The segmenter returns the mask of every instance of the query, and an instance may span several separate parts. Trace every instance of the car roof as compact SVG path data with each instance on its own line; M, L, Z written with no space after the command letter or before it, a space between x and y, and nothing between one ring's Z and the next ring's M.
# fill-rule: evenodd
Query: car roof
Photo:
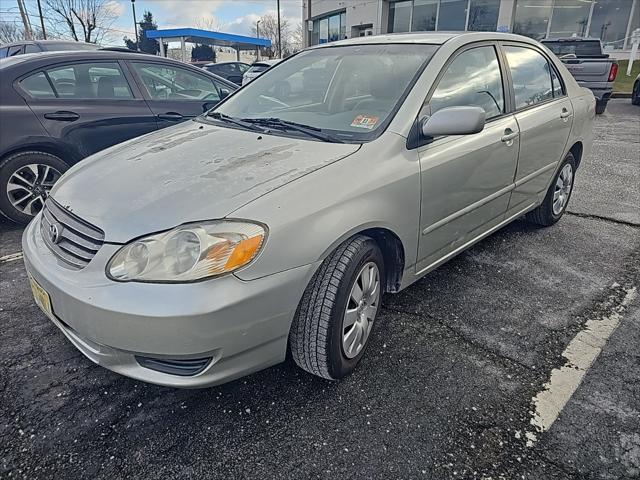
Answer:
M207 75L212 76L225 85L237 87L236 85L223 78L208 71L189 64L168 58L149 54L133 52L121 51L98 50L84 51L58 51L31 53L4 58L0 58L0 71L1 71L13 66L18 66L23 67L26 72L30 68L32 63L34 69L43 68L51 63L64 62L100 60L134 60L157 61L167 64L196 69L203 72Z
M440 31L438 32L420 32L398 33L384 34L372 36L356 37L317 45L309 48L329 48L337 46L376 44L424 44L441 45L454 39L458 39L462 41L505 40L506 41L517 41L529 43L538 43L530 38L515 34L498 32L454 32Z
M541 43L553 42L557 41L564 42L574 41L578 42L587 41L596 42L594 41L600 42L600 39L598 38L589 37L585 38L581 37L550 37L542 40L541 39Z
M100 46L91 43L74 41L72 40L59 40L51 39L49 40L23 40L0 44L0 48L29 44L41 44L45 45L52 44L72 44L91 45L95 45L96 49Z
M219 65L234 64L246 64L245 62L239 61L225 61L223 62L212 62L206 65L207 66Z

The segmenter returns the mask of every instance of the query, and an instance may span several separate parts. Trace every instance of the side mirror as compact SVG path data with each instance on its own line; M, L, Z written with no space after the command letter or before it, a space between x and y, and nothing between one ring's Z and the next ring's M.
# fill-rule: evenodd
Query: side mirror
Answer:
M219 102L220 101L214 101L210 102L207 102L203 104L203 113L208 111L215 107Z
M422 134L426 137L433 137L443 135L464 135L477 133L482 131L484 127L486 116L484 109L472 106L457 106L446 108L439 110L430 117L423 117L420 124Z
M226 98L230 95L231 92L227 89L223 89L225 88L221 89L220 90L219 92L220 100L222 100Z

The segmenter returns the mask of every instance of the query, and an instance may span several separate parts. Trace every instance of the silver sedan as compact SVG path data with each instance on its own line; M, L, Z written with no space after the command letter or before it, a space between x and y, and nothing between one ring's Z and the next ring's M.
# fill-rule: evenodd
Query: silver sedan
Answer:
M284 361L287 351L302 369L327 379L340 379L356 369L374 332L384 293L400 291L467 248L520 216L547 227L561 219L571 196L576 172L591 150L595 101L591 92L580 87L554 55L532 39L501 33L427 33L359 38L310 48L278 64L198 119L106 149L69 170L54 187L44 209L25 230L23 241L25 263L37 303L73 344L91 360L121 374L149 382L178 387L202 387L221 383Z

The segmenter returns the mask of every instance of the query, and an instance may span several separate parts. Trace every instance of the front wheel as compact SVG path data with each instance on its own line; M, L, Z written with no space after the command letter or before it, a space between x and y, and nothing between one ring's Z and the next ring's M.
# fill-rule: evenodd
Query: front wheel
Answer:
M339 246L321 265L312 278L302 298L290 331L289 340L291 354L296 364L308 372L326 379L337 380L351 373L362 358L379 310L384 282L384 264L381 252L374 240L362 235L356 235Z
M48 153L35 151L15 153L0 162L0 212L9 219L20 224L26 224L43 208L45 200L54 184L69 167L59 158Z
M558 222L565 212L572 193L576 168L576 160L571 152L565 158L560 168L554 178L541 205L526 215L526 218L532 222L544 226L550 226Z

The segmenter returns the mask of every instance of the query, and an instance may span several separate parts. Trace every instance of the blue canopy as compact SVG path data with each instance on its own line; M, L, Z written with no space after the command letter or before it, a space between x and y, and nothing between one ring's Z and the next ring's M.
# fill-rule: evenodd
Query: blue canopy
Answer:
M150 30L145 31L146 37L152 39L179 40L183 38L185 42L231 47L241 50L252 50L258 47L263 47L268 48L272 46L272 40L253 37L191 28L178 28L174 29Z

